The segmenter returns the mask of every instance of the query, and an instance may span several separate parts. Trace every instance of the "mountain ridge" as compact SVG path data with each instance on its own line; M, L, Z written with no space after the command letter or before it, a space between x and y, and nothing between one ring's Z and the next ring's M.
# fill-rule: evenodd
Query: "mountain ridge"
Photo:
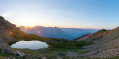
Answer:
M26 27L25 26L21 26L20 29L24 32L29 34L33 34L38 35L42 37L46 37L55 38L62 38L71 40L72 39L76 38L85 34L88 34L96 32L98 29L83 29L69 28L65 28L51 27L46 27L40 26L36 26L32 28L25 29Z
M100 39L107 35L107 33L108 35L110 30L102 29L98 31L91 34L87 34L82 36L75 39L74 40L78 41L88 39L95 40L96 39Z
M89 52L81 54L80 56L83 56L93 58L109 58L119 56L118 52L119 54L119 43L118 45L119 41L119 27L116 28L111 30L107 30L109 31L102 33L104 34L105 33L107 34L102 37L98 39L95 39L93 44L86 46L82 47L85 48L83 51L87 51L88 49ZM98 31L99 32L102 30Z

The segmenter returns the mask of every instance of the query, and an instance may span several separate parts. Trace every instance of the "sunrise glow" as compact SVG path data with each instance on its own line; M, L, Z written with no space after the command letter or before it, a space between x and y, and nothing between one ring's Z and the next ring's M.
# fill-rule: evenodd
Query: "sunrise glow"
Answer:
M43 26L47 27L52 26L52 27L56 26L57 27L74 28L98 28L102 29L104 28L108 29L112 29L118 26L118 22L119 22L118 18L119 11L118 13L119 8L116 7L118 7L118 3L113 1L112 2L108 2L107 4L101 2L106 2L108 1L100 0L102 1L93 0L89 0L83 1L85 0L80 0L72 1L74 0L69 1L61 0L55 0L49 1L50 0L43 1L45 0L29 0L31 1L24 0L20 0L19 2L16 0L11 1L7 0L2 3L0 3L1 9L0 15L4 16L5 19L10 21L12 23L16 24L18 26L27 26L31 27L39 25L39 26ZM114 2L114 4L110 4L113 2ZM7 3L5 2L9 2L9 4ZM108 24L107 22L108 20Z
M32 25L28 23L24 23L21 25L29 27Z

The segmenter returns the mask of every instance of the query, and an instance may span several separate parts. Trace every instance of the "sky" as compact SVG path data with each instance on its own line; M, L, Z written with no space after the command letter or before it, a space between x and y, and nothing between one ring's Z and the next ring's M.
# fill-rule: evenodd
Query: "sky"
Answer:
M119 0L0 0L0 15L4 17L5 17L5 19L9 21L18 26L22 26L20 25L27 26L37 26L35 25L50 27L57 27L74 28L88 28L105 29L112 29L118 26L119 26L119 4Z

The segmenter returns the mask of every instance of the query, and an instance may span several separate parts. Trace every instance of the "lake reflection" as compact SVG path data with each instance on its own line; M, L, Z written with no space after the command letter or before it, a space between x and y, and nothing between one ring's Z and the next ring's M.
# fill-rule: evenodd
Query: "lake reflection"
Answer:
M11 45L12 48L17 48L26 49L24 48L33 49L37 49L44 48L48 48L48 44L44 43L46 42L36 41L18 41L20 42L16 42L16 43Z

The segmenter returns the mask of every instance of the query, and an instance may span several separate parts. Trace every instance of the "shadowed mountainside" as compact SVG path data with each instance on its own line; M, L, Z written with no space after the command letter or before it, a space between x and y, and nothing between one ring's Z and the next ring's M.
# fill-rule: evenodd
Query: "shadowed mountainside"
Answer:
M24 32L29 34L33 34L43 37L57 38L61 38L68 39L72 39L72 36L67 33L63 31L59 28L55 27L54 28L52 27L48 27L36 26L32 28L27 28L29 27L26 28L25 26L21 26L20 29Z

